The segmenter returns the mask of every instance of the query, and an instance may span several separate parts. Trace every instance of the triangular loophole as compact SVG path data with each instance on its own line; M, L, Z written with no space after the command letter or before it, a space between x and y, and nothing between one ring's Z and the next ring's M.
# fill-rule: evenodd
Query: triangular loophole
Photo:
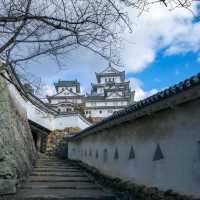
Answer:
M92 157L92 150L90 148L89 152L89 156Z
M159 144L157 144L153 159L153 161L155 161L159 160L164 159L164 156L162 152L161 148Z
M97 160L99 156L98 150L96 150L96 155L95 156Z
M105 163L108 159L108 153L107 149L104 149L103 154L103 159Z
M119 159L119 155L118 150L116 147L114 155L114 159L117 160Z
M129 154L129 159L135 159L135 152L133 146L131 146Z

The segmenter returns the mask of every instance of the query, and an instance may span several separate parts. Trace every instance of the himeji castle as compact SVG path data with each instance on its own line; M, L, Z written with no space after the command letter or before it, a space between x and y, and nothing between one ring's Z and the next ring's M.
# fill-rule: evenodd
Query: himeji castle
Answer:
M101 72L96 73L96 78L97 82L91 84L92 88L90 94L80 94L80 84L77 80L71 81L63 81L59 80L58 83L54 84L57 93L55 95L47 97L50 107L51 107L63 114L77 112L76 107L80 106L84 108L84 113L86 118L91 118L95 122L100 120L111 115L116 111L120 110L134 102L134 96L135 92L131 90L130 85L130 81L125 81L125 71L119 71L113 67L109 63L109 66Z
M96 77L97 83L92 83L92 87L91 94L86 97L85 106L85 114L87 118L90 117L97 120L107 117L117 111L129 105L129 104L134 102L134 92L131 92L130 83L130 81L125 81L125 71L119 71L113 67L109 64L109 65L106 69L99 73L96 73Z

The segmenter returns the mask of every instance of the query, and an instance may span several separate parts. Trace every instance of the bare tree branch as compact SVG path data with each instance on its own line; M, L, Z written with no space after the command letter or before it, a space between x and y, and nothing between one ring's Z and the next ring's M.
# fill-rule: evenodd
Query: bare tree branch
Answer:
M63 0L0 0L0 58L11 64L19 64L23 62L31 61L37 57L46 55L55 58L58 62L59 56L67 55L70 51L80 47L84 47L119 66L120 62L120 58L117 55L117 50L120 45L120 33L127 29L132 32L133 28L127 12L129 7L140 14L147 8L153 4L158 3L171 9L179 7L190 8L192 0L71 0L67 1ZM116 51L112 53L112 59L109 54L110 43Z

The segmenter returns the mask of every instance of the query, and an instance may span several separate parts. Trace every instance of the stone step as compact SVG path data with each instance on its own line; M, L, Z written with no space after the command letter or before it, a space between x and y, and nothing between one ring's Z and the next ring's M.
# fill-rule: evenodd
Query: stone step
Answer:
M38 182L36 183L40 182L53 183L55 183L56 184L60 182L69 182L67 183L71 182L80 183L78 182L89 183L93 183L94 185L95 181L93 180L78 180L72 179L68 179L66 180L30 180L29 182L33 183L34 182Z
M36 168L32 171L35 172L40 172L38 173L43 172L47 172L45 173L50 172L56 172L54 173L59 172L64 172L62 173L66 172L68 173L72 173L75 172L73 173L79 172L83 172L79 170L67 169L57 169L53 168L49 169L43 168L37 168L36 170Z
M30 176L28 180L29 181L33 182L34 181L52 181L50 182L56 181L54 182L59 181L69 181L67 182L72 181L93 181L93 179L88 177L76 177L74 176L70 177L66 177L50 176Z
M35 167L34 170L71 170L76 171L74 170L78 171L82 171L83 170L79 168L65 167L45 167L39 166L41 167Z
M56 185L55 182L27 182L29 183L25 183L21 188L22 189L27 189L34 188L34 189L38 188L42 189L43 188L49 188L47 189L51 188L51 189L55 188L59 189L64 188L77 188L75 189L81 188L92 189L96 188L96 189L98 188L102 190L102 186L98 185L100 184L94 183L96 184L89 182L56 182Z
M43 158L38 160L31 175L27 181L27 182L23 184L15 196L8 200L112 200L116 199L114 195L109 192L103 187L95 182L94 178L92 177L86 172L81 168L75 165L69 161L65 161L54 158L43 157Z
M38 169L36 168L43 168L47 169L51 168L60 169L75 169L79 170L82 168L78 167L66 166L67 165L63 166L47 166L42 165L38 166L34 166L34 168Z
M50 161L46 162L41 161L43 162L40 161L37 161L36 164L42 164L46 165L51 164L59 164L57 165L62 164L73 166L75 166L73 164L64 162L57 162L59 161L53 162L48 162Z
M33 173L31 174L32 178L34 176L35 177L40 176L44 176L47 177L45 176L52 177L89 177L85 174L81 173L77 174L79 173Z
M21 189L21 193L16 196L15 200L26 200L24 199L33 200L44 200L48 199L49 200L53 199L55 200L66 199L64 200L72 199L70 200L77 199L86 199L90 200L88 199L109 200L114 200L115 198L113 195L107 192L97 189L90 189L92 190L84 189L78 189L80 190L74 189L30 189Z
M76 167L64 165L44 165L38 164L33 167L38 168L52 168L63 169L61 168L70 169L81 169L78 167Z
M43 162L43 163L47 162L45 163L49 162L53 162L66 163L74 164L74 163L64 160L37 160L37 162Z
M46 171L40 172L42 171L36 171L34 170L31 175L34 176L44 176L42 175L56 176L71 175L87 175L87 173L79 171L65 171L67 170L63 171L58 171L60 170L51 172L50 171Z
M57 167L61 166L72 167L76 167L65 163L48 163L50 164L46 163L36 163L35 166L59 166Z
M40 164L36 165L33 167L38 168L60 168L58 169L62 168L75 169L80 169L80 167L76 167L65 165L40 165L42 164L38 165Z

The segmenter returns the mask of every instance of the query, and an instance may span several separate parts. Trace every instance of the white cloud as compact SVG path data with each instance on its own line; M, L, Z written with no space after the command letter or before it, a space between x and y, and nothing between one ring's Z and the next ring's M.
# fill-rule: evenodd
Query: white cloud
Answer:
M200 23L193 24L194 15L187 10L182 8L178 8L172 11L167 10L167 8L159 5L151 7L148 12L143 13L137 20L137 24L134 29L132 34L125 34L124 38L126 42L124 43L124 47L122 51L122 57L128 69L126 70L133 72L139 72L145 69L150 63L154 61L157 52L162 48L167 48L166 55L170 55L188 52L189 51L195 51L199 50L200 46ZM135 20L135 16L134 12L130 11L131 18ZM196 7L194 4L192 9L196 14Z
M131 78L130 81L130 85L132 90L135 90L135 101L138 101L146 98L158 92L158 90L156 89L152 89L148 91L146 91L142 88L143 84L142 81L136 78Z
M165 54L167 57L176 54L182 54L191 51L198 51L200 47L200 23L193 23L194 15L187 10L180 8L170 11L166 7L157 4L147 11L146 11L138 18L136 12L132 9L129 11L130 17L136 25L134 26L132 34L126 33L123 34L124 41L121 53L122 60L125 64L126 68L120 70L125 70L129 72L140 72L149 66L150 63L154 62L158 51L164 48L166 49ZM94 55L84 49L80 49L79 51L74 52L74 55L68 55L65 61L68 69L57 73L52 72L55 66L51 63L45 63L46 67L42 75L46 77L48 83L51 84L59 79L68 80L78 79L84 88L80 89L84 92L90 92L90 83L96 81L94 72L98 72L107 67L107 63L96 55ZM133 88L136 87L136 99L141 99L155 92L155 88L149 91L144 91L139 83L137 87L133 85ZM44 93L50 95L54 90L54 86L48 86ZM196 6L194 2L192 10L196 13ZM37 69L37 75L38 73L39 69ZM137 17L137 23L135 20Z
M41 87L40 88L40 89L36 95L44 100L45 100L46 96L49 95L47 96L51 96L57 93L56 92L56 91L54 86L46 83L43 83Z
M53 95L53 93L54 95L56 91L55 90L54 86L47 85L46 84L43 88L44 93L49 96Z

